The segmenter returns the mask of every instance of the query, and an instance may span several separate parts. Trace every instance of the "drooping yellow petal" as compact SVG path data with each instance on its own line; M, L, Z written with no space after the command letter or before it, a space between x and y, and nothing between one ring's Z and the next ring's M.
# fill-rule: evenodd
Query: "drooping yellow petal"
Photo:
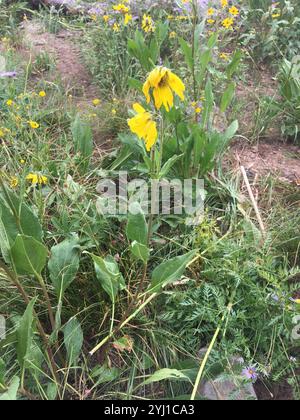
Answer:
M149 151L150 151L156 142L158 135L157 131L156 124L154 121L150 121L147 126L147 135L145 139L146 141L146 150Z
M143 92L145 96L148 103L149 103L151 99L150 92L151 88L152 90L155 105L158 110L163 106L164 106L168 113L174 104L173 92L178 95L181 100L184 100L184 95L185 87L183 83L180 78L171 72L168 68L164 67L156 67L148 76L143 88Z
M184 96L185 86L184 84L178 76L171 72L169 72L169 85L173 91L177 94L182 101L184 100Z
M128 120L128 124L132 132L145 141L147 151L150 151L154 144L155 144L158 137L157 129L155 121L152 120L151 114L144 109L140 104L137 103L133 105L133 108L137 114L136 116Z
M151 86L149 81L147 80L144 84L143 88L143 92L146 98L148 104L149 103L150 103L151 98L150 96L150 92L149 94Z
M135 103L133 106L134 111L137 113L143 113L147 111L143 108L143 106L138 103Z

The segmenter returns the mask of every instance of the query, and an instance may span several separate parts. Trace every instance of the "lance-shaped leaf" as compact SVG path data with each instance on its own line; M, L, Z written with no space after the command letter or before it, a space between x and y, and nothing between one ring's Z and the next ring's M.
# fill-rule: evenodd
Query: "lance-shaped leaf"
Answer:
M104 259L101 257L90 254L94 262L95 269L96 273L96 276L99 281L101 286L109 296L112 302L115 302L116 297L119 291L125 289L125 281L122 275L119 270L118 264L116 262L113 257L109 256Z
M19 199L15 194L8 190L7 189L7 194L0 195L0 242L1 252L3 257L7 263L10 261L10 249L13 245L18 234L30 236L37 240L38 242L42 242L43 235L41 226L37 217L28 206Z
M28 274L33 275L40 274L44 268L46 264L48 252L47 248L41 243L32 237L23 235L18 235L12 247L10 252L11 256L11 260L16 271L20 275L26 275Z
M75 236L70 239L67 239L59 244L55 246L51 249L51 256L49 260L48 266L51 280L54 286L56 293L60 300L61 300L65 292L74 280L79 268L80 260L80 251L79 240L77 236Z
M18 377L14 377L8 389L5 393L1 394L0 395L0 401L13 401L17 400L17 395L20 384L20 380Z
M83 341L83 332L80 324L77 318L71 318L66 325L63 330L64 336L64 343L67 351L68 361L70 366L71 366L77 363L82 349Z
M198 251L192 251L184 255L173 258L165 262L160 265L153 271L151 285L149 290L152 294L154 292L156 293L161 291L165 286L178 280L181 278L188 265L193 259Z
M32 342L33 336L33 326L34 316L33 314L34 306L36 302L36 298L29 303L25 312L19 324L19 326L16 332L16 337L17 341L16 345L17 355L18 362L20 366L22 371L24 371L25 367L26 358L30 350Z
M147 246L139 243L136 241L135 241L131 244L131 248L130 248L132 253L137 259L142 261L146 264L149 259L150 255L150 252Z
M127 228L126 230L127 238L132 241L135 241L143 245L147 245L148 231L148 227L146 221L145 216L141 207L139 203L132 203L130 206L130 212L128 218Z

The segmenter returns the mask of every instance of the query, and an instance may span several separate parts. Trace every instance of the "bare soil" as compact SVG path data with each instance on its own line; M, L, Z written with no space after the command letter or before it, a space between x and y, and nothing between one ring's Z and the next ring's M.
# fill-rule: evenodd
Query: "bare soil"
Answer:
M85 104L89 103L95 98L99 98L99 89L93 83L92 77L89 71L83 62L80 49L78 45L78 33L67 30L61 30L58 34L53 34L45 31L42 25L38 21L23 21L22 27L23 41L27 54L31 53L33 57L46 52L55 59L56 67L55 77L60 79L66 91L73 95L78 106L82 108Z

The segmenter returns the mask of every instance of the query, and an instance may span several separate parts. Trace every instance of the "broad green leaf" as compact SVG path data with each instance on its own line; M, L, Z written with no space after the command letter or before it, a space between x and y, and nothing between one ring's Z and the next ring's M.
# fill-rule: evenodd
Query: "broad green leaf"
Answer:
M89 165L90 160L93 152L93 136L91 127L84 121L83 121L78 113L75 119L71 126L72 135L74 144L75 152L80 154L80 165L83 171L86 171Z
M223 94L221 100L220 108L221 112L225 112L231 103L235 93L236 84L233 82L229 84L229 85Z
M3 257L7 263L10 261L10 249L13 245L18 234L23 234L35 238L38 242L42 242L43 235L41 226L38 219L28 206L19 199L15 194L8 190L7 191L7 196L0 195L0 242L1 252Z
M116 262L113 257L109 256L104 259L101 257L90 254L94 262L95 269L97 278L101 286L109 296L112 302L115 302L116 297L119 291L125 289L125 282L123 277L119 270L119 268Z
M33 325L34 317L33 313L35 304L37 299L35 298L29 303L25 312L23 316L20 321L20 323L16 332L17 344L16 342L17 359L22 371L24 371L26 358L31 348L32 341L33 337Z
M83 343L83 332L80 324L77 318L71 318L66 325L63 330L64 336L64 343L67 351L68 361L70 366L76 365L82 349Z
M190 69L193 69L194 63L193 55L193 51L191 47L189 45L183 38L179 38L179 42L183 53L184 54L185 60Z
M102 384L111 382L115 380L119 377L121 373L120 369L113 367L114 368L109 368L105 366L101 366L93 369L91 373L91 376L96 382L95 386L98 386Z
M0 395L0 401L16 401L17 399L17 395L20 384L20 380L18 377L14 377L8 389L5 393L1 394Z
M1 357L0 360L0 384L3 388L5 385L5 380L6 370L6 366L5 362Z
M158 382L165 380L178 380L190 382L190 378L180 371L176 369L170 369L166 368L157 371L149 378L143 382L140 386L144 385L143 386Z
M181 155L175 155L168 160L164 165L161 170L160 175L159 173L159 178L163 178L163 177L167 176L167 175L175 163L182 158L183 154Z
M80 251L79 240L77 236L68 239L55 246L51 250L51 256L48 263L48 266L51 280L55 288L56 293L60 300L61 300L65 292L74 280L79 268L80 260Z
M226 70L226 72L228 79L231 79L233 75L236 71L237 70L243 56L243 54L241 50L237 50L239 51L236 51L233 57Z
M132 78L128 78L128 83L129 87L133 88L138 91L141 92L142 92L143 87L143 83L140 81L136 79Z
M131 245L131 251L134 256L145 263L149 260L150 254L150 252L147 246L139 243L136 241L134 241Z
M127 238L131 241L135 241L143 245L147 245L148 239L148 227L146 221L145 216L141 207L139 203L132 203L130 206L130 212L128 216L128 221L126 231Z
M239 127L239 123L238 120L236 120L231 123L231 124L227 129L223 135L224 142L224 146L226 146L229 141L233 138L237 131Z
M169 260L165 262L160 265L153 271L151 285L149 291L154 292L158 292L162 289L169 284L179 280L182 276L188 265L193 259L198 251L194 250L182 256L176 257Z
M18 235L11 249L11 259L17 274L22 275L30 274L31 275L36 275L36 273L40 274L44 268L46 264L48 252L47 248L41 243L29 236L22 235Z

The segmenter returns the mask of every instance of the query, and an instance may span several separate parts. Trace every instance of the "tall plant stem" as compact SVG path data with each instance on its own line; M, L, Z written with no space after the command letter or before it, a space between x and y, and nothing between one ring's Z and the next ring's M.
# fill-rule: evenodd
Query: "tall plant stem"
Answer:
M35 310L33 312L37 323L37 327L40 335L44 343L48 356L51 367L52 374L54 379L57 384L59 383L58 373L57 372L57 368L52 350L49 344L47 336L45 332L37 314ZM27 306L31 302L25 290L19 281L18 277L0 260L0 269L2 269L12 283L17 289L21 295Z

